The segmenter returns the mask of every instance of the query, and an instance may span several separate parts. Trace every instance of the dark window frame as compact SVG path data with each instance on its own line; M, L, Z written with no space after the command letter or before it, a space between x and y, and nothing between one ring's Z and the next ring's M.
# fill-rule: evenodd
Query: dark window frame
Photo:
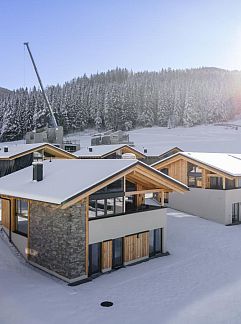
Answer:
M210 189L224 190L223 189L223 178L221 177L213 176L211 177L210 178Z
M112 269L117 269L123 266L124 264L124 237L122 237L118 238L112 239ZM122 262L120 265L115 265L114 258L114 252L116 240L121 240L121 244L122 244L121 248Z
M232 224L239 223L241 220L241 202L235 202L237 203L232 203Z
M163 252L163 228L158 228L149 231L149 257L154 257L155 255L162 254ZM157 235L156 235L159 230L160 234L160 250L158 250L156 249L157 239ZM150 243L150 234L153 233L153 250L154 251L150 252L151 241Z
M107 195L103 196L99 195L100 196L95 196L95 198L90 199L89 206L91 206L95 211L95 215L94 217L90 217L89 215L89 219L102 218L107 217L111 217L120 215L124 214L124 203L125 201L124 196L120 195ZM109 199L113 199L114 205L113 203L113 208L114 212L112 213L107 213L108 209L107 205L108 206L107 202ZM104 202L103 214L102 215L98 215L98 201L100 201L103 200ZM122 210L119 212L117 212L117 207L116 209L117 203L116 205L116 200L122 198Z
M98 242L89 245L88 254L88 274L89 276L98 275L102 270L102 242ZM92 247L93 245L97 244L98 246L98 251L99 255L98 260L98 265L99 271L97 272L93 272L93 264L89 262L92 260L93 250L92 251Z
M188 186L194 188L202 188L203 179L202 176L202 172L201 172L197 170L201 168L200 167L194 164L190 163L188 163L188 170L187 174L188 182ZM199 187L197 184L199 180L201 183L201 185Z
M29 219L29 203L27 200L21 199L16 199L15 204L15 230L14 232L18 234L23 236L28 237L28 233ZM24 232L19 229L19 219L20 217L26 219L27 221L27 232ZM27 203L27 209L22 208L22 202ZM27 215L26 217L26 213L23 212L23 210L27 211Z

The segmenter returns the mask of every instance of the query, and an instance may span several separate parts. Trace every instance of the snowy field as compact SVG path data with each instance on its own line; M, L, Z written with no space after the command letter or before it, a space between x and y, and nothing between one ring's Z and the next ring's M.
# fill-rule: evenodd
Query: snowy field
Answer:
M186 151L210 152L237 153L241 153L241 124L241 120L236 120L234 121L230 121L230 124L240 125L237 129L225 126L206 125L202 125L189 128L180 127L169 129L166 127L157 127L136 129L128 132L130 136L130 141L134 142L135 146L142 151L146 147L148 151L147 155L158 155L168 150L173 147L177 146ZM96 133L96 130L90 129L84 131L66 135L64 140L69 140L78 143L80 143L81 147L88 147L91 143L91 136ZM2 143L0 143L2 148L5 145L16 145L24 143L24 139L19 141Z
M7 324L96 324L100 323L113 324L151 323L164 324L169 323L178 324L241 323L241 254L240 250L241 242L241 226L232 226L228 227L169 209L168 222L168 249L171 255L166 257L154 259L148 262L116 271L102 276L89 283L74 287L69 287L60 281L52 278L26 264L16 253L14 249L9 247L7 241L0 234L0 324ZM109 300L114 302L113 308L100 308L100 301Z
M237 129L225 126L205 125L198 126L189 128L179 127L171 129L164 127L157 127L137 129L129 132L131 141L140 149L147 148L149 155L157 155L175 146L177 146L186 151L197 151L233 153L241 153L241 127ZM90 146L90 134L95 134L94 130L87 131L68 135L65 139L76 140L83 147ZM241 120L230 122L241 126L241 121Z

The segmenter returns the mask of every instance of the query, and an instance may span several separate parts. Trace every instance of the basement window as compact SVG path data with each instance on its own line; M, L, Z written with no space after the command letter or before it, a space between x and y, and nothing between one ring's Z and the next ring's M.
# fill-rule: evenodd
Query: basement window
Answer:
M28 202L25 200L16 199L16 211L15 215L16 225L16 232L21 235L27 236L28 234Z

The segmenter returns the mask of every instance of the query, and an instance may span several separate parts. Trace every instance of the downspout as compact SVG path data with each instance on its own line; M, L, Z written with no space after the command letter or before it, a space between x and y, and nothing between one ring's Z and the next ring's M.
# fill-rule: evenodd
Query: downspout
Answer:
M12 243L12 237L11 233L12 221L11 212L12 208L10 207L12 207L12 203L11 199L7 198L5 198L1 197L2 200L7 200L9 203L9 242Z

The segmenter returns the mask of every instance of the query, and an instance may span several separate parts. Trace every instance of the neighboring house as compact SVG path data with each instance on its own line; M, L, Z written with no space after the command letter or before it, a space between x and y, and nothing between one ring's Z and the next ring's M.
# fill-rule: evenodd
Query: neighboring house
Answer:
M129 139L129 134L120 130L116 131L110 130L102 133L94 134L91 139L91 144L92 146L101 145L123 144L133 144Z
M80 150L74 153L78 158L83 159L118 159L122 158L123 154L130 154L141 160L145 159L145 154L136 149L135 148L125 144L119 144L115 145L101 145L86 147L81 148Z
M184 195L179 196L174 193L169 195L169 206L175 209L179 210L227 225L232 224L237 224L241 222L241 154L213 153L181 152L151 165L157 169L180 181L190 187L190 191Z
M135 159L99 160L58 160L38 162L31 166L0 179L0 193L2 200L2 221L4 230L17 248L31 264L60 278L70 283L78 282L105 272L133 263L142 261L152 257L165 255L167 251L166 246L166 210L164 206L164 192L184 192L188 190L186 186L149 166ZM157 199L145 197L152 193L156 194Z
M150 165L165 158L182 151L179 147L162 147L161 144L159 148L159 146L152 148L147 148L139 149L139 151L144 153L146 157L145 158L143 161L146 163Z
M37 144L19 144L15 145L11 144L7 146L0 147L0 178L11 173L32 165L33 161L40 159L56 159L54 158L63 159L76 159L76 156L72 154L47 143L41 143Z
M101 145L86 147L81 148L80 150L74 153L78 158L83 159L88 159L92 158L97 159L97 158L102 159L116 159L123 158L123 154L130 154L130 158L135 155L136 158L150 165L155 162L165 158L178 152L182 151L180 148L176 147L166 149L157 148L159 149L149 149L137 146L132 146L125 144L119 144L115 145Z
M64 141L63 136L63 127L61 126L56 127L58 128L48 127L43 127L43 128L32 131L26 133L25 138L27 144L46 143L48 143L60 148L64 150L72 153L80 149L80 144L75 141L74 142L70 141Z

